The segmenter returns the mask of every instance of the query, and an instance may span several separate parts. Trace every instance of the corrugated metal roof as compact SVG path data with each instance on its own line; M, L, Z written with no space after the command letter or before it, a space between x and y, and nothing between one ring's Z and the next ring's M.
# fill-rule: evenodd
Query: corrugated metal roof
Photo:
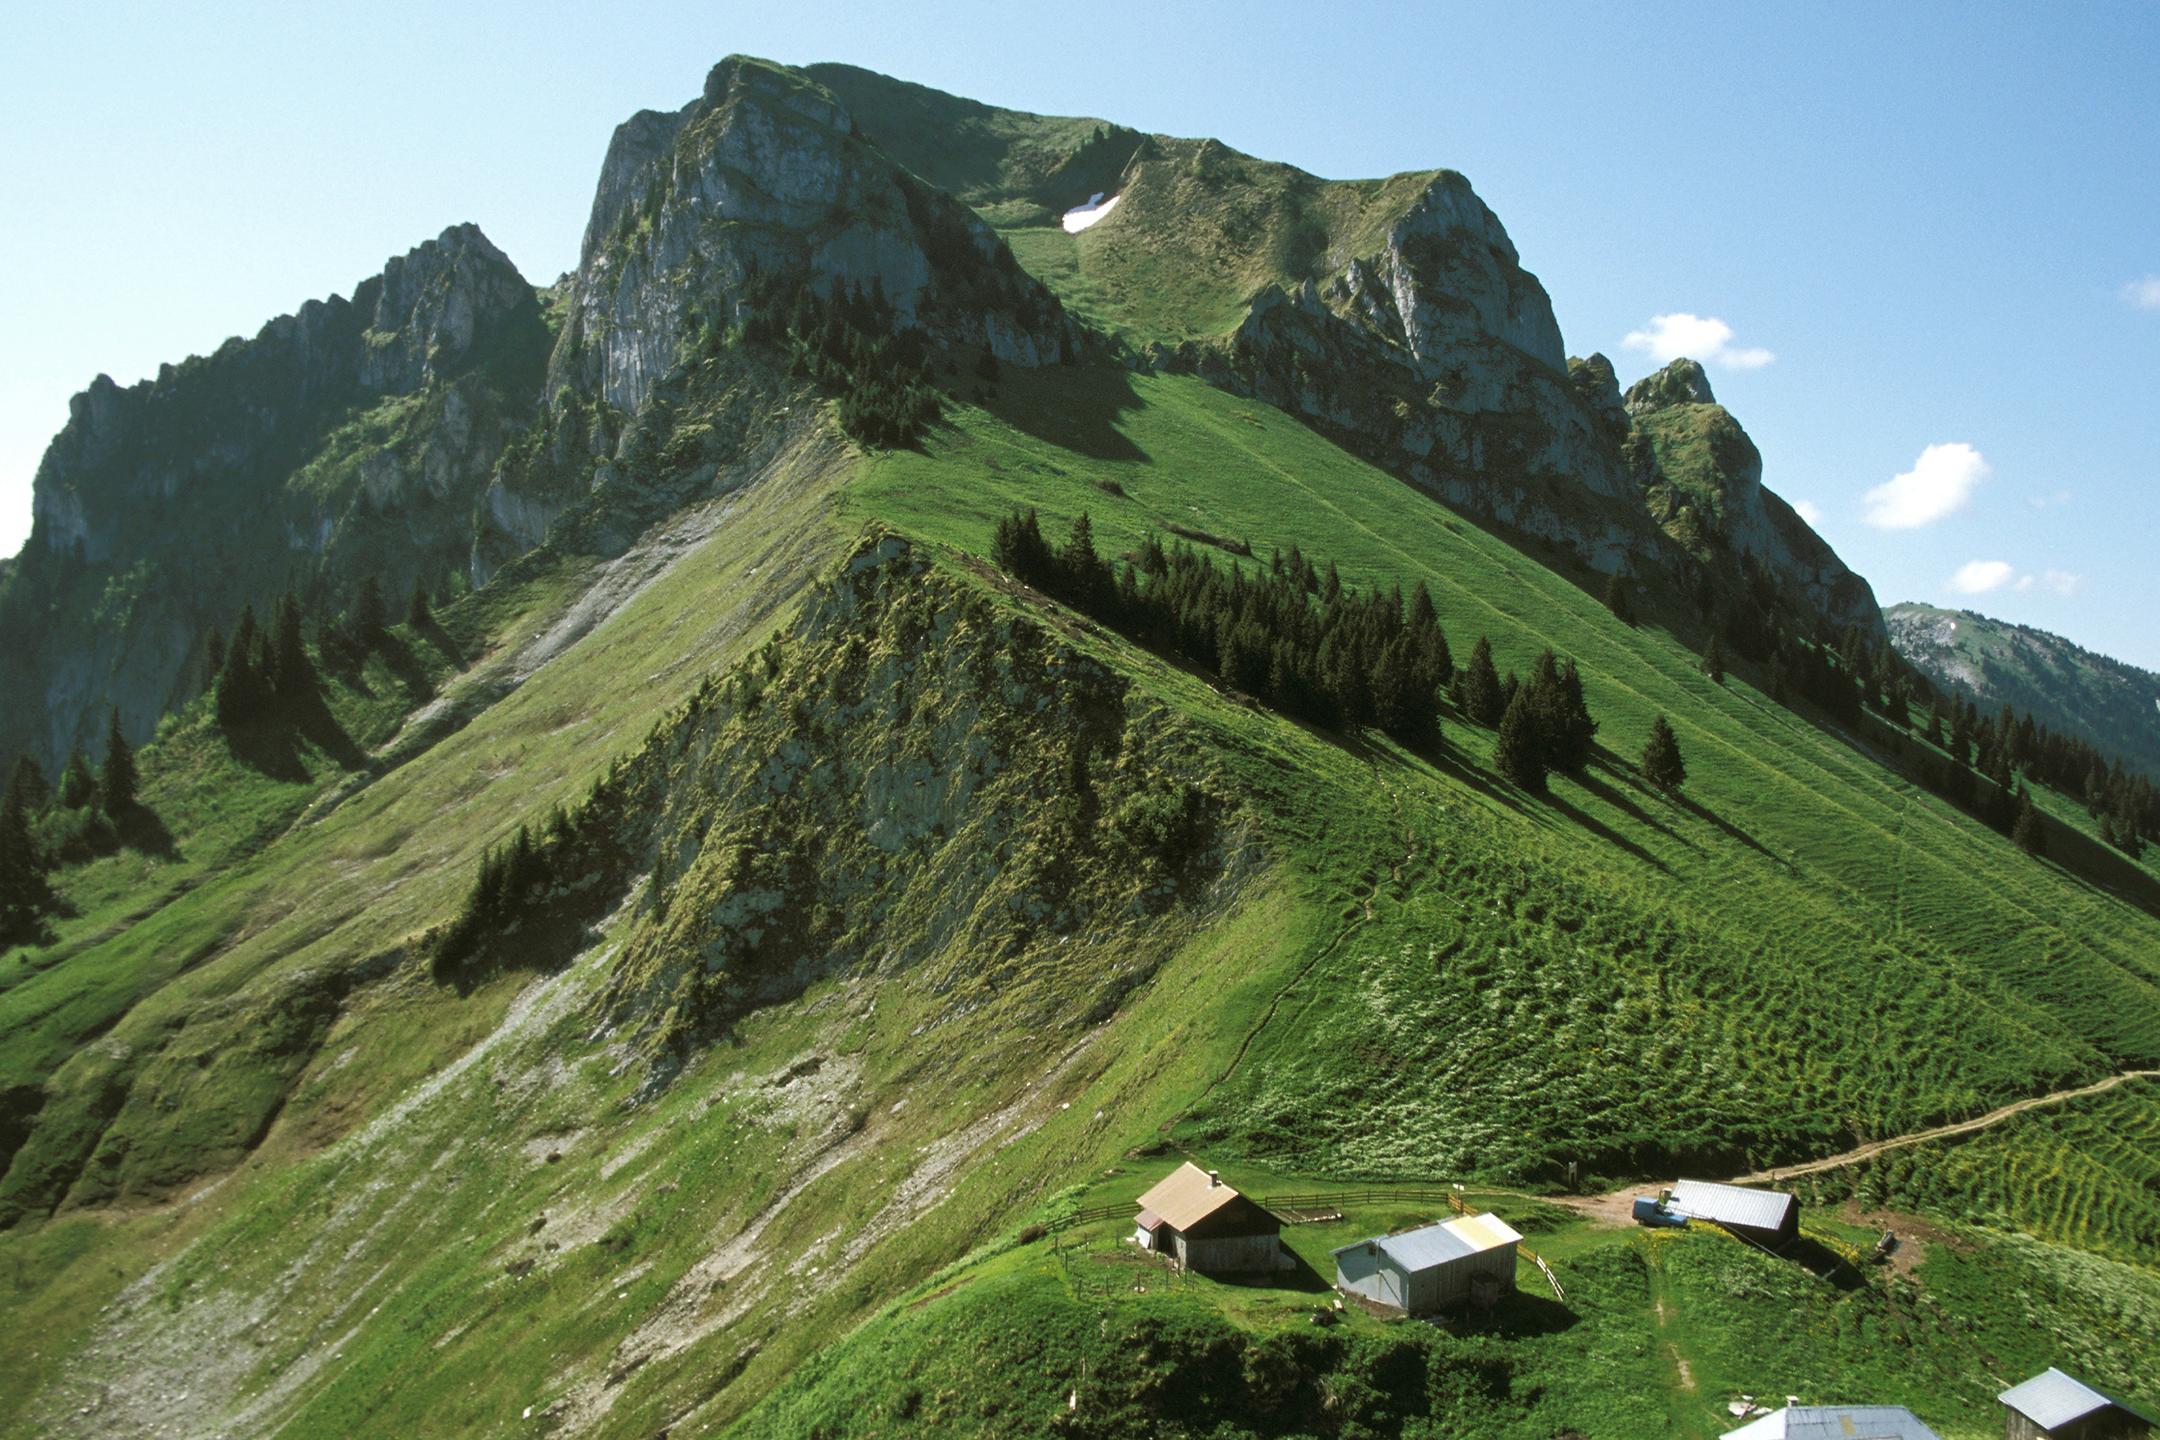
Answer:
M1937 1434L1903 1406L1794 1406L1779 1410L1732 1431L1725 1432L1720 1440L1941 1440Z
M1522 1236L1489 1211L1337 1248L1331 1253L1337 1256L1371 1244L1404 1272L1417 1273L1484 1251L1519 1242Z
M2127 1401L2082 1382L2054 1367L1999 1394L2000 1402L2029 1418L2044 1429L2055 1429L2109 1406L2120 1408L2149 1421L2154 1419Z
M1716 1223L1768 1230L1779 1230L1796 1202L1794 1197L1786 1193L1711 1182L1680 1180L1674 1187L1670 1208L1691 1217Z
M1209 1173L1187 1161L1170 1175L1139 1197L1137 1202L1143 1211L1152 1211L1174 1230L1186 1231L1238 1198L1239 1192L1224 1182L1211 1182Z

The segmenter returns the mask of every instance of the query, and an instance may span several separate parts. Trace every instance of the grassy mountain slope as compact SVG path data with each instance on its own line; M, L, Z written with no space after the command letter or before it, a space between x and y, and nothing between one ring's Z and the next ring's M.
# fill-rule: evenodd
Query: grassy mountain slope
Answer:
M1967 696L1991 710L2007 703L2055 732L2080 738L2149 774L2160 770L2160 676L2094 653L2054 634L1965 611L1950 611L1908 601L1885 610L1893 643L1904 657L1940 685Z
M43 1338L7 1358L8 1428L38 1434L89 1405L103 1434L170 1420L249 1433L510 1433L531 1416L559 1433L689 1433L747 1414L752 1433L863 1433L908 1412L954 1429L1042 1430L1076 1374L1155 1367L1080 1433L1141 1433L1165 1419L1247 1425L1271 1385L1360 1397L1320 1429L1422 1406L1492 1433L1634 1435L1659 1414L1679 1433L1714 1433L1721 1386L1828 1385L1848 1361L1957 1435L1989 1424L1990 1368L2024 1364L2034 1345L1991 1294L2051 1279L2063 1343L2155 1359L2127 1318L2160 1307L2147 1231L2119 1220L2091 1262L2085 1233L2032 1221L2035 1239L1978 1229L1934 1250L1916 1280L1827 1289L1698 1236L1675 1248L1550 1220L1568 1295L1465 1342L1352 1325L1340 1353L1302 1354L1310 1295L1199 1286L1153 1300L1111 1298L1016 1236L1055 1196L1141 1184L1128 1153L1171 1145L1262 1165L1280 1189L1332 1175L1545 1183L1568 1161L1613 1177L1723 1162L1801 1158L2160 1058L2160 921L2053 862L2035 862L1854 747L1734 682L1714 687L1669 637L1622 626L1564 576L1337 450L1290 416L1187 380L1091 369L1006 377L993 410L963 408L926 448L858 462L812 450L741 492L703 541L473 721L247 861L80 958L231 935L55 1074L55 1105L90 1115L123 1049L139 1078L67 1208L0 1235L11 1327ZM934 657L986 624L1036 636L1051 715L1075 666L1116 677L1127 732L1160 737L1152 766L1218 797L1228 835L1205 897L1130 935L1109 880L1080 879L1076 915L983 950L911 901L859 944L807 953L795 981L653 1069L665 1017L621 1001L671 920L651 871L574 962L533 979L513 968L462 993L429 981L415 941L453 913L482 848L630 754L704 754L668 832L687 835L768 769L917 751L957 724L994 742L996 690L930 689L904 714L861 708L850 676L882 656ZM1656 712L1672 718L1692 772L1684 803L1654 797L1613 757L1531 801L1494 776L1487 734L1453 719L1437 756L1308 732L1019 588L980 564L994 520L1020 502L1056 521L1087 508L1109 550L1170 525L1336 561L1352 586L1426 580L1460 656L1479 632L1518 670L1548 643L1580 660L1609 755L1632 756ZM916 641L812 611L767 662L751 655L805 579L829 574L866 528L890 529L931 565L875 612L922 616ZM1129 770L1091 760L1102 812L1084 823L1052 804L1001 840L972 808L893 853L903 879L929 854L988 868L1045 845L1110 845ZM358 979L314 1036L274 1064L213 1040L216 1004L275 1008L320 974ZM924 810L868 776L830 785L805 815L851 837ZM679 710L740 657L769 690L771 712ZM1230 1387L1210 1410L1175 1410L1197 1363ZM1704 1374L1683 1385L1657 1328L1669 1313ZM221 1169L258 1134L247 1164L180 1204L176 1178ZM722 878L691 898L715 913L761 886ZM876 1315L845 1349L777 1391L822 1344ZM2155 1097L2125 1089L2126 1124L2148 1124ZM209 1124L223 1094L276 1095ZM2154 1206L2133 1181L2113 1201L2131 1217ZM681 749L709 723L726 744Z

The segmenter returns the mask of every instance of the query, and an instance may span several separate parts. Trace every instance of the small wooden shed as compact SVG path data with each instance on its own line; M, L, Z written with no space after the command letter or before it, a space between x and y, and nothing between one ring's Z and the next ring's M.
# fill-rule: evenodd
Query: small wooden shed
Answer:
M1277 1268L1280 1251L1280 1219L1221 1180L1219 1172L1202 1169L1188 1162L1139 1197L1134 1241L1144 1248L1173 1256L1185 1267L1205 1273L1268 1271Z
M2152 1416L2123 1399L2078 1380L2057 1368L2051 1368L2001 1393L1999 1399L2005 1409L2005 1440L2140 1440L2154 1434L2156 1422Z
M1493 1213L1481 1213L1347 1245L1334 1250L1338 1289L1414 1314L1427 1314L1473 1298L1489 1303L1514 1292L1517 1250L1521 1236Z

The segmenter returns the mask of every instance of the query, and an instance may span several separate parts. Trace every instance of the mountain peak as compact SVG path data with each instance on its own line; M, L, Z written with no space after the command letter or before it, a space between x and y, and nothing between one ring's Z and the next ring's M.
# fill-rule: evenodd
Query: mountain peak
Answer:
M1685 404L1713 404L1717 402L1703 366L1693 358L1681 357L1672 361L1661 370L1636 382L1626 391L1625 404L1630 414L1638 415L1654 410Z

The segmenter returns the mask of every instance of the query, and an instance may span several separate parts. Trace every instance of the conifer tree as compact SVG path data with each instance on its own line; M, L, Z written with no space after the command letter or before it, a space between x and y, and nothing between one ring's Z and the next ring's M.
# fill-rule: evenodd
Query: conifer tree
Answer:
M1660 791L1669 796L1677 792L1686 780L1686 771L1675 735L1665 717L1661 714L1654 718L1649 738L1643 751L1640 768L1645 779Z
M52 800L52 788L39 764L32 756L25 754L19 758L10 779L10 788L20 792L26 813L42 811Z
M98 780L102 807L108 816L119 817L134 805L137 792L137 775L132 754L122 732L116 706L110 711L104 763Z
M91 803L96 794L95 778L82 751L78 748L71 752L69 760L63 770L59 796L61 804L68 809L79 809Z
M1543 791L1545 784L1545 768L1529 687L1519 687L1501 720L1493 754L1494 767L1511 782L1528 791Z
M1636 624L1629 584L1623 571L1616 571L1609 577L1604 591L1603 602L1608 610L1623 623L1632 626Z
M0 943L15 943L36 936L40 919L56 903L45 876L48 867L28 828L28 801L20 784L11 781L0 801Z
M1721 641L1716 634L1712 634L1702 656L1702 669L1704 674L1716 684L1723 685L1726 677L1726 662Z
M424 581L416 579L407 607L405 623L416 632L424 631L432 627L433 619L429 604L428 594Z
M2043 824L2029 794L2021 784L2018 789L2015 817L2012 829L2012 839L2027 855L2041 856L2045 851L2045 840Z
M1580 674L1572 657L1561 667L1558 677L1558 702L1555 712L1554 740L1547 746L1548 762L1553 768L1578 773L1588 764L1594 752L1594 738L1599 725L1588 712Z
M1473 722L1483 725L1493 725L1503 717L1505 705L1488 638L1481 635L1476 642L1470 660L1457 674L1455 700L1458 709Z
M231 642L227 648L224 665L218 678L214 703L219 725L229 733L259 719L265 707L267 683L259 662L261 636L250 605L243 610Z
M375 577L371 574L363 577L354 607L352 621L352 637L358 648L364 651L371 650L380 644L388 627L387 607L380 587Z
M276 639L271 671L272 685L280 699L289 702L307 694L315 685L315 673L306 649L304 634L304 615L297 597L289 590L280 600L276 616Z

